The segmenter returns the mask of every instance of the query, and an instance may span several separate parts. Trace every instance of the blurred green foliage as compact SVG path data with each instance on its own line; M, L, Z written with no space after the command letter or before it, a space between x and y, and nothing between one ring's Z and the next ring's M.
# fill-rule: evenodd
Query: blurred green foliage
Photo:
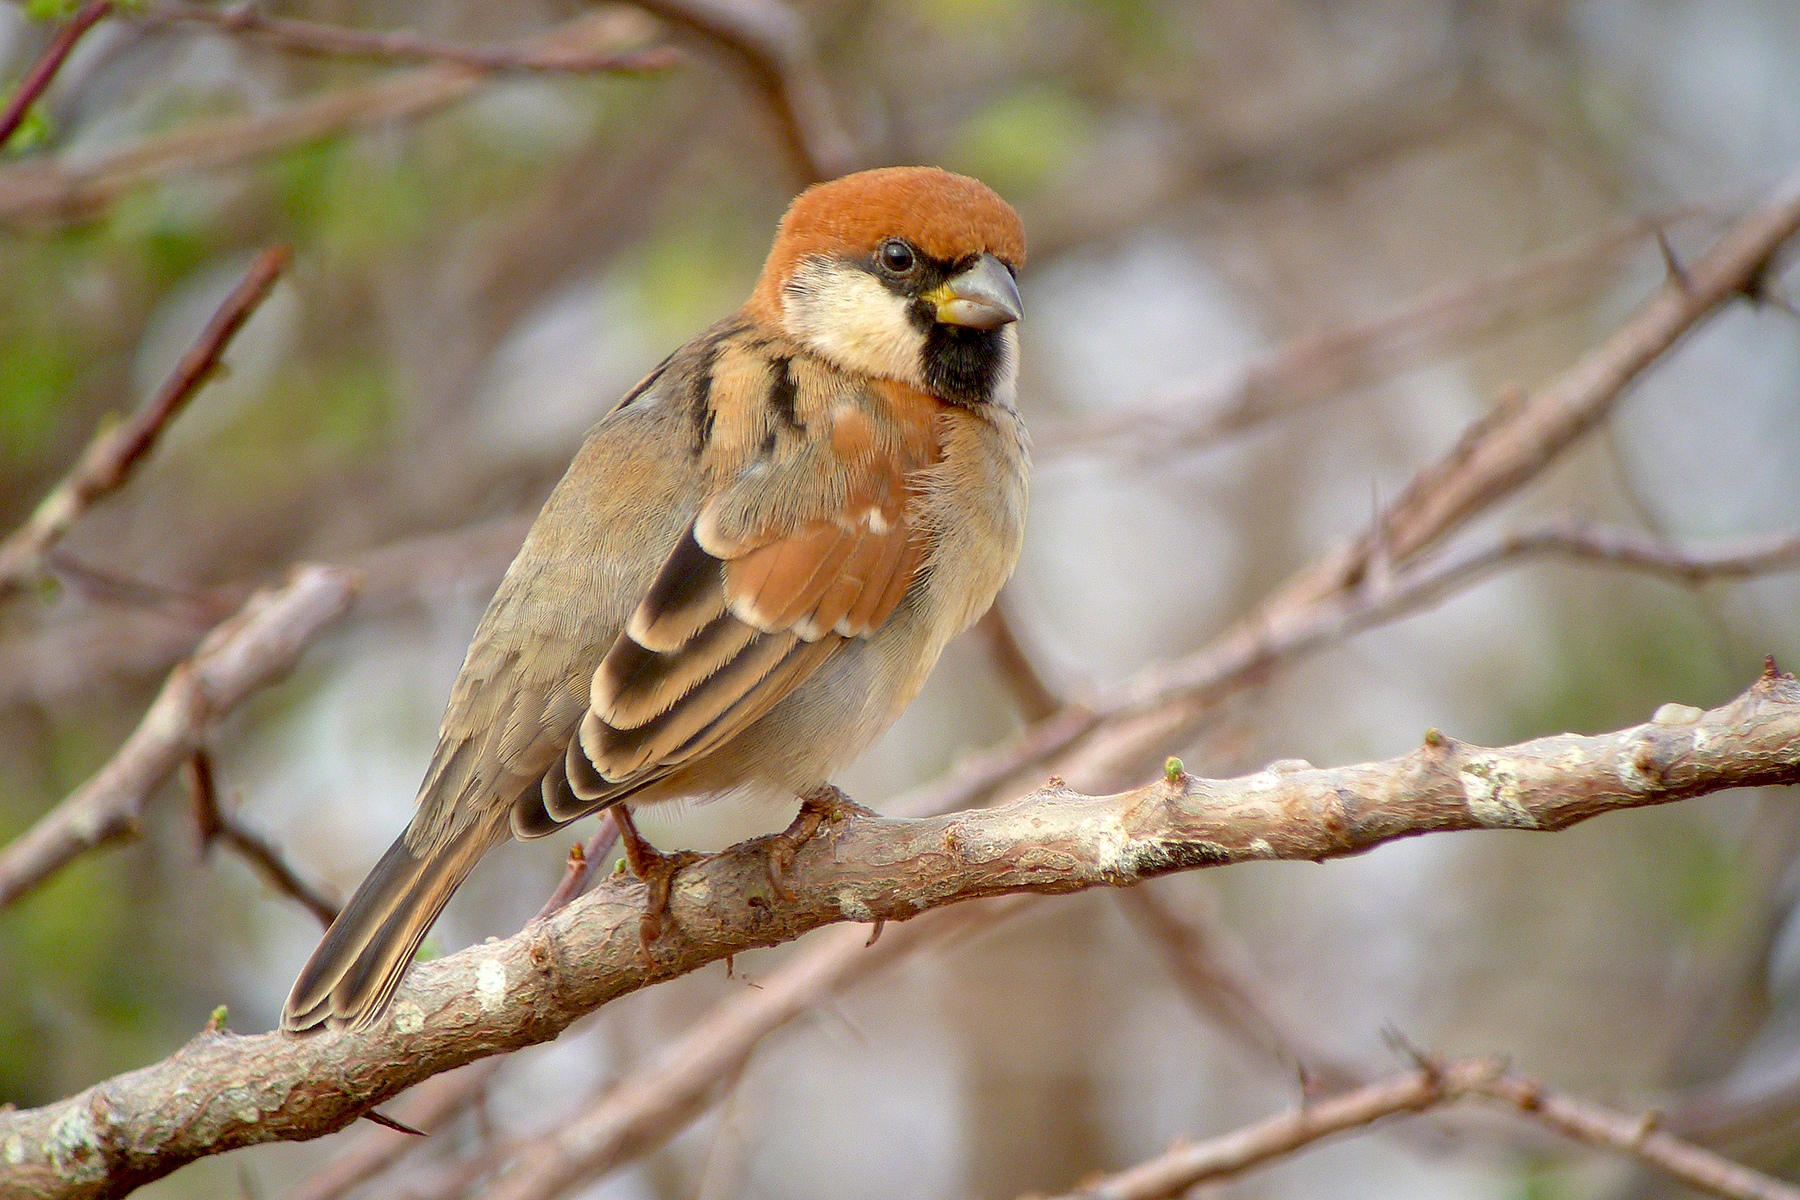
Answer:
M47 142L50 138L53 128L48 114L40 103L35 103L28 107L19 124L0 148L0 161L9 155L23 153ZM0 95L0 107L10 99L10 94Z
M82 349L72 340L48 331L31 335L9 330L0 333L0 358L7 366L0 374L0 456L22 464L38 453L56 424L57 410L75 380Z
M35 21L59 20L74 14L80 6L79 0L26 0L24 10L28 19Z
M1063 89L1033 84L1010 91L978 110L964 122L952 158L957 169L984 179L1002 192L1025 192L1043 188L1071 166L1079 152L1091 142L1096 127L1093 117L1080 100Z

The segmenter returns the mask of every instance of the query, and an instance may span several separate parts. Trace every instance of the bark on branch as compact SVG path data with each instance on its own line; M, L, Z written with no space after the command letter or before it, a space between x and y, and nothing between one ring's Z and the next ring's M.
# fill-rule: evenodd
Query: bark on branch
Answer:
M787 879L798 898L781 900L768 878L766 840L748 842L682 872L672 892L670 928L648 959L637 940L642 885L618 878L516 936L417 967L381 1023L364 1033L332 1032L301 1038L204 1032L170 1058L43 1108L0 1114L0 1194L65 1198L119 1196L198 1157L267 1141L305 1139L333 1131L414 1083L477 1058L553 1038L572 1021L615 997L755 947L774 945L838 921L902 920L959 901L1016 892L1058 893L1130 884L1171 872L1253 859L1318 859L1360 853L1386 841L1432 832L1486 828L1555 830L1604 812L1663 803L1729 787L1800 782L1800 682L1771 668L1740 698L1709 712L1666 704L1648 724L1597 736L1557 735L1502 749L1477 748L1430 730L1421 749L1391 761L1330 769L1269 770L1234 780L1199 780L1179 773L1115 796L1081 796L1056 781L1011 805L923 820L863 819L836 826L802 848Z

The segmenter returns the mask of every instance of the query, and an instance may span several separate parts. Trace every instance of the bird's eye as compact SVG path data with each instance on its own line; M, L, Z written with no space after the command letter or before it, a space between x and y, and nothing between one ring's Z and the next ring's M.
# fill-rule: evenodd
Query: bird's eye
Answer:
M915 264L914 250L904 241L897 239L889 239L878 250L878 260L885 269L895 274L904 274L912 269Z

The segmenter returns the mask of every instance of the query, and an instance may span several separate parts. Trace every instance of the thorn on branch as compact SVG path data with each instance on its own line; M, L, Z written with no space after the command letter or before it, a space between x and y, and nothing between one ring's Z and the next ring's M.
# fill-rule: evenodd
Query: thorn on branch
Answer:
M1777 270L1775 258L1777 253L1773 250L1747 278L1740 290L1742 295L1754 305L1772 307L1800 320L1800 311L1792 302L1775 290L1771 279Z
M1663 259L1668 278L1681 292L1686 293L1692 291L1690 277L1676 254L1668 237L1666 229L1658 227L1655 234L1658 247Z
M411 1127L372 1108L363 1114L363 1118L368 1120L377 1125L405 1134L421 1137L429 1136L425 1131Z
M1388 1023L1381 1029L1383 1040L1398 1054L1407 1059L1430 1079L1435 1082L1442 1076L1442 1065L1437 1059L1418 1047L1394 1024Z
M865 948L873 948L880 938L885 927L886 918L877 917L873 923L872 930L865 944Z

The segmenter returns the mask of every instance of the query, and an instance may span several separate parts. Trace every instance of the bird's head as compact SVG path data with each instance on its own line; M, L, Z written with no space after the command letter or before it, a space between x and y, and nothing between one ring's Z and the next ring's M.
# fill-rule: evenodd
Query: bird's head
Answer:
M1016 360L1015 323L1022 313L1014 276L1025 260L1024 231L1014 210L982 182L934 168L900 167L866 171L814 186L795 199L783 219L749 305L756 317L780 326L791 338L843 369L911 384L945 400L973 406L1010 396Z

